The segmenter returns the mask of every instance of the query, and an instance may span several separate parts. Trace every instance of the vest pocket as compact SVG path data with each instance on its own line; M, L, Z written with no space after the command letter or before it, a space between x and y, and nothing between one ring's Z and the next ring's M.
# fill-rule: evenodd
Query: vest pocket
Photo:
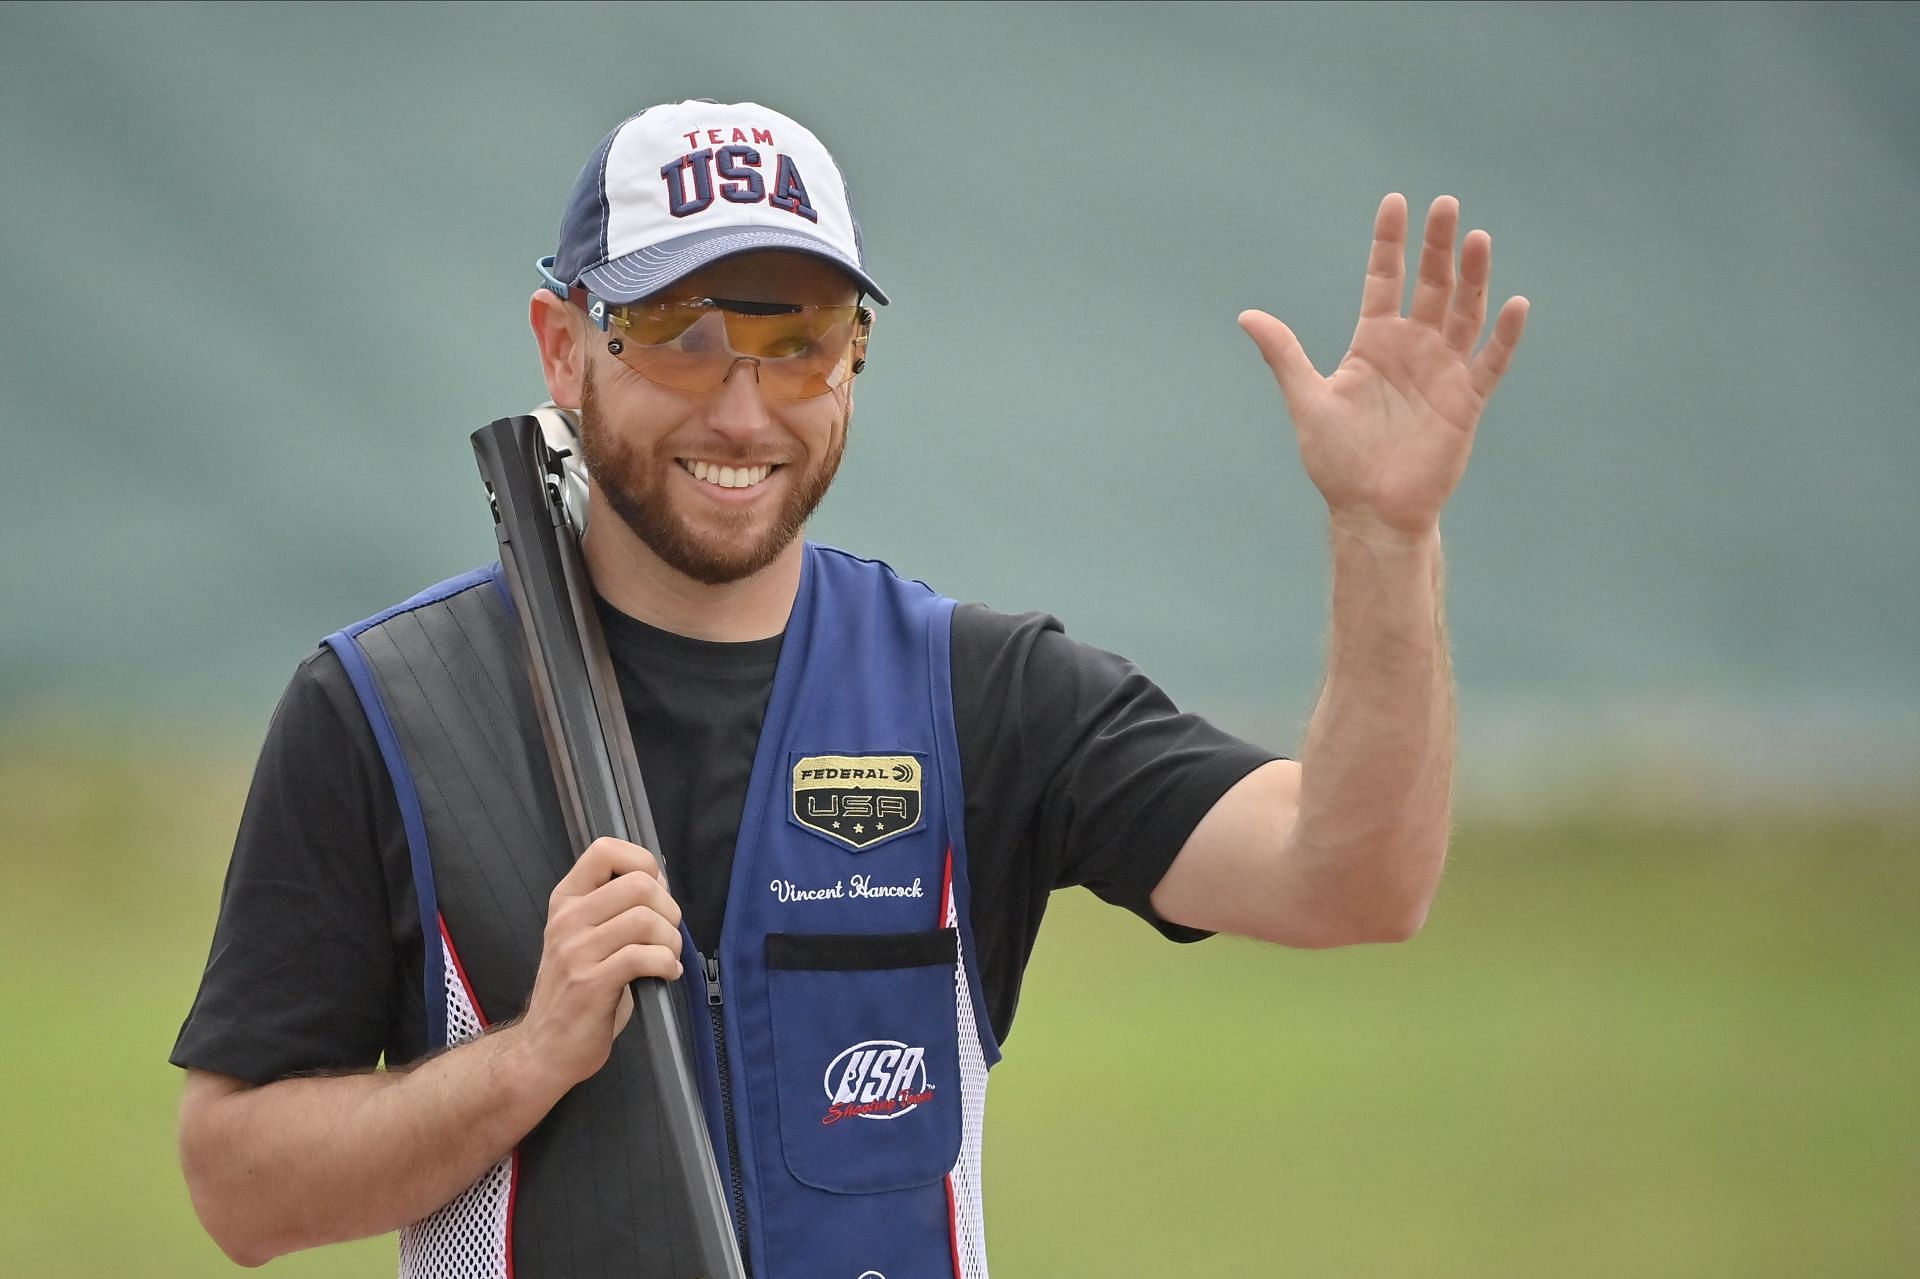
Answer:
M962 1126L957 1023L957 933L952 929L899 934L771 934L766 940L781 1139L787 1168L803 1184L839 1194L867 1194L932 1184L948 1174L958 1159Z

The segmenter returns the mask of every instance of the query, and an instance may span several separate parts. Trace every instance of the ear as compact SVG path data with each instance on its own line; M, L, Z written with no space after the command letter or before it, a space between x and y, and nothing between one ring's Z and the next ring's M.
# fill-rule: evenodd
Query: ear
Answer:
M582 400L582 391L589 354L587 328L584 317L577 308L548 289L540 288L531 297L529 317L539 351L549 397L556 405L577 411Z

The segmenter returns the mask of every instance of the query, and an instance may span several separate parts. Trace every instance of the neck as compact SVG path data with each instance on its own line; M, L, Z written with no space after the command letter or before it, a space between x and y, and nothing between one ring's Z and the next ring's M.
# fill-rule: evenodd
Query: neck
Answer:
M804 542L798 537L769 564L749 577L716 586L694 580L660 560L595 493L590 497L588 530L582 540L583 559L595 587L607 601L622 612L657 628L690 638L726 642L739 642L769 638L784 631L799 587Z

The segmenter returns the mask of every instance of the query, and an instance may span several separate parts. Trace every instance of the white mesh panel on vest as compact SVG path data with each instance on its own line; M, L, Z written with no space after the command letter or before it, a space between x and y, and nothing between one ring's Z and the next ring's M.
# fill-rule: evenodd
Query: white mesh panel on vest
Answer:
M959 1031L962 1119L962 1142L958 1161L949 1176L954 1212L954 1247L958 1262L958 1279L988 1279L981 1176L983 1121L988 1074L974 1011L963 951L956 966L956 994ZM945 905L945 927L958 929L959 920L950 886Z
M402 1229L400 1236L399 1279L511 1279L511 1265L508 1250L514 1160L511 1154L450 1203L429 1216ZM455 956L442 938L449 1048L479 1035L485 1029L479 1010L460 975Z

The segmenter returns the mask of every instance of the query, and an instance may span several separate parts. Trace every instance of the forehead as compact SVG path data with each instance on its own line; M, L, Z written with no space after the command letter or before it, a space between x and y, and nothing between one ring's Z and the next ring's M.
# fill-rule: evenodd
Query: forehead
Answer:
M738 300L803 304L842 304L854 302L859 287L844 271L823 259L806 254L774 250L760 250L728 257L691 273L659 296L663 297L718 297Z

